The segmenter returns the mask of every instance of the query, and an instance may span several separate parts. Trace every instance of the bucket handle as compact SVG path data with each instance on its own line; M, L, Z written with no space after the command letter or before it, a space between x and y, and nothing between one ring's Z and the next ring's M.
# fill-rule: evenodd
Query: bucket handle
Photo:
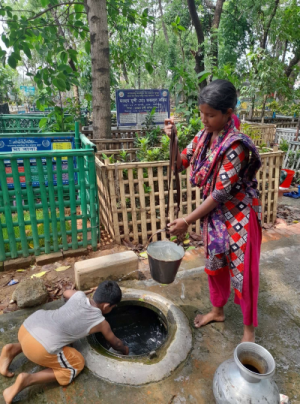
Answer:
M150 236L150 237L147 242L145 246L145 248L147 248L151 241L151 240L153 237L154 236L159 233L170 230L166 227L165 228L158 230Z

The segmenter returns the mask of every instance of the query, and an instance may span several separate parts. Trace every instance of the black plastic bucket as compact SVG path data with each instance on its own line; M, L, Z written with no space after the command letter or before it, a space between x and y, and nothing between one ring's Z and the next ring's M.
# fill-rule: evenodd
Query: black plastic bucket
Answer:
M164 240L151 243L147 248L147 251L151 275L154 280L162 284L169 284L174 281L179 268L183 257L185 253L183 247L176 244L172 242Z

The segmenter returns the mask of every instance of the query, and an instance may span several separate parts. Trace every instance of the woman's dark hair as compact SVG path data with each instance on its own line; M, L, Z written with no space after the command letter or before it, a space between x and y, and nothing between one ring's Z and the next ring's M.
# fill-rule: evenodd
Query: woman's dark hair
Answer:
M205 87L200 93L198 97L198 101L199 105L203 104L207 104L212 108L221 111L224 115L229 108L235 109L237 102L237 94L236 89L232 83L226 80L219 79L214 81L213 81Z
M101 283L100 283L93 296L93 300L98 304L103 303L108 303L111 305L110 306L118 304L121 300L122 296L122 293L120 288L118 284L114 281L108 281L108 280Z

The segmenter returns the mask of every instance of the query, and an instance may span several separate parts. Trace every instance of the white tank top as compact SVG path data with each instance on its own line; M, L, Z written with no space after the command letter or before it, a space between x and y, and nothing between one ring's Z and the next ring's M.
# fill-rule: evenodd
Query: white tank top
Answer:
M29 333L51 354L57 354L63 347L68 345L79 339L87 336L92 328L105 320L100 309L91 305L89 300L83 292L78 291L68 300L66 304L56 310L40 310L34 313L25 320L23 324Z

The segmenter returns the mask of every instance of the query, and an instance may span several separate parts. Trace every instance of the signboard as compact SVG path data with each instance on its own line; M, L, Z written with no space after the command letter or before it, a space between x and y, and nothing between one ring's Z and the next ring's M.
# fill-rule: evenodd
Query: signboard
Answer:
M54 150L69 150L74 148L74 136L61 137L43 137L21 138L0 138L0 153L4 152L16 152L20 153L25 152L45 151ZM35 158L30 159L31 178L33 187L38 187L39 183L38 172ZM46 159L42 157L42 163L44 172L45 184L47 187L48 183L48 176L47 172ZM12 174L11 164L9 159L4 160L6 174ZM19 173L24 173L24 168L23 159L17 159ZM67 157L62 157L62 170L67 170L68 166ZM7 179L8 189L14 189L13 181L13 177L8 177ZM62 176L64 186L68 184L68 173L63 173ZM21 187L26 188L25 177L25 173L24 176L20 176ZM56 159L52 158L52 164L53 170L56 170ZM57 185L57 177L56 174L53 175L54 185ZM73 175L76 182L77 180L77 172ZM75 157L74 159L74 167L75 165Z
M20 86L20 89L24 91L25 95L29 96L31 95L35 95L35 87L33 86Z
M156 109L153 119L156 125L164 125L164 120L170 117L170 102L169 91L165 89L160 90L158 89L148 90L117 90L116 93L117 119L117 126L142 126L145 120L146 115L155 107Z

